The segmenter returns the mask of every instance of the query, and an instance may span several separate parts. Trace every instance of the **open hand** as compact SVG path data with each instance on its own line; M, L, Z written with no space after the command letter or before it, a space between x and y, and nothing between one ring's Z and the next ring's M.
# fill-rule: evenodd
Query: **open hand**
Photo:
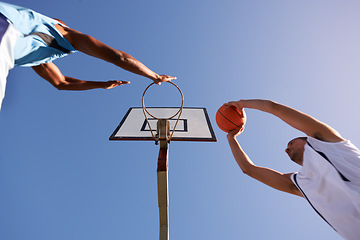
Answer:
M177 79L178 78L166 75L158 75L158 78L153 80L155 81L154 82L158 85L159 85L163 82L166 82Z
M109 89L125 84L130 84L130 82L128 81L122 81L112 80L110 81L104 82L105 86L104 85L104 89Z

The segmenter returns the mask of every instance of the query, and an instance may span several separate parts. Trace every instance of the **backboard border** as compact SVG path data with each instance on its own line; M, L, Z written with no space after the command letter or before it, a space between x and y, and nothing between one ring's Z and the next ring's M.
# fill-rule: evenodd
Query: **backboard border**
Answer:
M217 142L216 136L211 123L207 110L205 107L183 107L183 109L202 109L204 112L205 118L208 125L211 136L210 138L190 138L182 139L178 137L173 136L171 140L172 141L185 141L206 142ZM125 115L114 131L109 138L110 141L153 141L155 140L151 137L153 136L145 137L116 137L116 134L121 127L122 126L132 110L133 109L140 109L143 107L130 107ZM147 107L147 109L158 108L178 108L176 107Z

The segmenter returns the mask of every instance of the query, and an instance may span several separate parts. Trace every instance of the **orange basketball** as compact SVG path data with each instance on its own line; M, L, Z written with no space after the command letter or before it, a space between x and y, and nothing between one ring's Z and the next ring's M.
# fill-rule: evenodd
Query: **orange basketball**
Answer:
M229 132L238 128L242 126L246 123L246 115L241 113L236 107L232 106L228 106L222 105L218 110L216 114L216 122L219 128L225 132Z

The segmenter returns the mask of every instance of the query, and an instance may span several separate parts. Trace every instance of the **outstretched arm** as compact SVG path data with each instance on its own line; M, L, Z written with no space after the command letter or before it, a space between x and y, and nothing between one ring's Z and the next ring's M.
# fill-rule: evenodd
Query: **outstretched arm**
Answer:
M272 101L266 100L255 99L253 100L242 100L226 103L229 105L235 106L240 109L247 108L256 109L262 111L267 112L276 116L291 126L303 132L307 135L318 139L323 141L330 142L337 142L345 140L338 132L326 124L306 114L294 109L289 107Z
M87 90L99 88L108 89L116 87L121 85L131 83L127 81L108 81L104 82L100 81L86 81L80 80L73 78L64 76L58 68L54 63L47 63L36 66L32 67L35 72L40 76L49 82L55 87L59 90Z
M235 137L243 130L239 129L231 132L227 135L227 138L234 157L239 166L244 173L257 180L269 186L278 190L293 194L295 195L302 196L302 195L291 179L291 174L284 174L271 169L257 166L254 164L243 150Z
M133 73L152 79L155 83L160 84L162 82L171 81L177 78L165 75L159 75L151 70L142 63L130 55L122 51L114 49L91 36L82 33L73 29L59 25L56 25L57 28L62 34L72 45L75 49L84 53L91 56L104 60Z

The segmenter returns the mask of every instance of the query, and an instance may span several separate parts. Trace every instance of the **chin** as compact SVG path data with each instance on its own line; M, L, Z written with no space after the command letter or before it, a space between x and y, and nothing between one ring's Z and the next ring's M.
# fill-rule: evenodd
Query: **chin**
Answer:
M295 155L294 157L294 155L290 157L291 160L297 164L302 165L300 163L302 162L302 158L300 158L300 157Z

